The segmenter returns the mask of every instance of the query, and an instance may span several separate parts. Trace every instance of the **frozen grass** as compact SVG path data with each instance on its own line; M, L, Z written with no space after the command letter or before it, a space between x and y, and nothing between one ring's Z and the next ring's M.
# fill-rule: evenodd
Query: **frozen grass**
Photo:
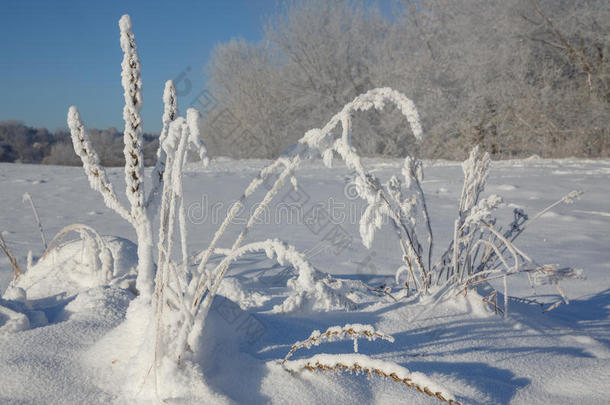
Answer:
M26 192L23 195L23 203L28 202L32 209L40 235L44 250L46 250L48 246L46 238L42 224L39 216L38 211L30 194Z
M82 241L82 247L80 255L82 264L88 264L89 269L94 273L97 274L102 285L111 281L113 277L113 258L110 250L105 242L103 237L92 227L82 224L72 224L61 229L52 239L45 250L40 260L44 260L48 255L52 255L54 250L61 246L63 240L66 235L71 232L79 233Z
M395 339L391 336L376 330L370 325L353 324L349 324L342 327L336 326L328 328L323 334L318 330L313 331L309 337L303 341L297 342L293 344L290 350L282 361L283 365L298 349L307 348L307 349L325 342L331 342L346 339L352 339L354 342L354 352L358 352L358 348L357 341L359 337L371 341L378 339L386 340L393 343Z
M6 254L13 269L13 280L17 279L17 278L24 273L18 264L17 260L9 248L1 234L0 235L0 249Z
M364 374L368 376L376 376L389 379L397 383L403 384L408 387L428 396L437 399L442 402L458 405L460 404L451 394L425 376L420 373L412 373L407 369L394 363L385 361L378 360L362 354L342 354L338 355L320 354L308 359L296 360L286 362L284 366L288 371L297 372L304 370L312 371L331 372L350 372L356 374Z

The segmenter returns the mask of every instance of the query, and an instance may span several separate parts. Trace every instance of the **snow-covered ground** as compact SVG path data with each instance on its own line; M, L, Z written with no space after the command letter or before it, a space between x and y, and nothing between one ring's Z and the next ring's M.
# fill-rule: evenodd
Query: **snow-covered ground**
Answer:
M384 361L392 361L415 373L420 372L449 391L462 403L608 403L610 371L610 160L526 160L494 162L486 193L501 194L508 205L500 211L500 223L509 223L513 208L523 208L532 215L574 189L585 191L581 199L571 205L561 205L541 218L517 240L517 245L541 263L557 263L583 269L586 279L567 281L562 285L572 302L543 314L541 304L555 301L558 295L553 287L530 287L526 278L509 280L509 319L494 314L475 296L462 297L422 314L421 307L401 305L384 295L361 303L357 311L275 313L272 308L286 297L286 280L294 275L292 268L279 266L261 254L247 255L232 267L215 302L206 329L200 368L215 402L258 403L381 403L439 403L396 382L380 378L311 371L290 374L279 364L294 343L305 339L316 329L323 331L334 325L368 324L394 337L395 341L359 341L359 352ZM20 332L0 335L0 403L65 404L123 402L116 389L118 382L109 370L123 358L105 358L97 342L122 321L133 294L118 287L96 287L60 294L62 287L71 285L64 275L55 274L57 281L44 280L45 285L55 285L58 291L41 291L28 309L30 328ZM343 279L360 280L372 287L392 285L394 272L400 265L400 248L389 227L378 234L370 250L361 245L357 224L364 207L355 194L345 167L328 169L317 163L308 163L298 170L299 193L286 187L247 238L252 241L276 237L296 246L318 269ZM30 207L21 200L24 193L29 192L37 206L48 239L66 225L79 223L91 226L101 234L136 240L132 227L104 205L99 195L90 189L81 168L0 164L0 232L24 269L29 249L36 260L44 251ZM206 247L225 214L266 161L215 159L207 169L192 164L183 177L188 216L189 252L194 255ZM424 188L430 208L438 255L450 240L463 175L458 162L425 162ZM351 353L353 344L342 340L295 352L293 360L319 353ZM398 172L402 161L370 159L365 162L383 180ZM12 269L7 257L0 255L0 293L10 284ZM329 220L311 224L303 219L317 205ZM108 170L117 190L123 189L123 168ZM228 237L235 237L246 214L240 215ZM0 325L10 316L0 312Z

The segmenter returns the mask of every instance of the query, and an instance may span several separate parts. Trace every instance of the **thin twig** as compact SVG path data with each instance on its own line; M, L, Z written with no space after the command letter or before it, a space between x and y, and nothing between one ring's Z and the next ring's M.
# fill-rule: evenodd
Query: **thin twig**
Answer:
M10 250L7 245L0 232L0 247L4 252L7 256L12 266L14 271L13 274L13 280L15 280L20 276L24 274L22 270L19 266L15 257Z
M24 202L29 201L30 204L35 217L41 238L43 245L45 252L47 248L48 247L46 238L44 232L43 227L40 220L38 212L32 198L30 194L26 192L23 196L23 200Z

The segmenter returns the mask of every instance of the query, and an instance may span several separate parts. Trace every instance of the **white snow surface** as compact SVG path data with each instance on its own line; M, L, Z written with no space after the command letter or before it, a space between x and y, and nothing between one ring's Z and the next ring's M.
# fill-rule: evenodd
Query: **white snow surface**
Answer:
M387 379L344 373L288 372L280 363L295 342L335 325L366 324L393 336L395 341L360 339L358 351L381 364L392 363L448 391L463 404L608 403L610 372L610 160L564 159L560 160L528 159L493 162L485 197L498 193L504 200L497 224L509 224L513 208L522 208L531 216L574 189L585 191L581 199L570 205L561 205L538 220L515 243L538 262L582 268L585 280L566 280L562 285L571 302L544 314L541 305L557 301L558 295L553 286L537 286L534 292L525 277L509 279L509 318L495 314L480 298L492 290L489 285L424 312L426 300L414 305L397 304L388 294L363 294L356 286L360 281L371 287L394 286L394 273L401 264L399 245L389 225L382 225L369 250L362 245L358 224L367 204L353 194L350 171L338 161L332 170L318 162L305 164L296 172L298 191L287 185L248 236L245 243L277 238L298 249L318 271L328 273L345 285L340 291L358 306L353 310L318 311L307 306L284 314L272 310L295 292L289 286L299 274L289 263L280 264L259 250L244 255L231 266L206 322L197 368L186 372L166 403L236 403L431 404L440 402ZM0 404L133 403L139 387L120 387L125 363L134 357L133 328L145 326L145 322L124 322L133 294L121 283L101 287L96 279L76 276L88 269L68 260L62 269L34 265L16 288L9 288L13 270L6 256L0 255L0 310ZM116 237L115 264L123 275L133 266L134 247L123 240L136 240L133 227L105 206L98 192L91 190L82 168L8 164L0 164L0 232L24 270L30 249L35 263L44 251L30 207L21 200L26 191L34 198L48 239L68 224L81 223L93 227L99 234ZM208 167L190 163L184 177L185 206L188 219L189 255L196 255L208 244L230 206L267 161L214 158ZM460 162L424 161L424 186L435 237L435 259L450 240L462 182ZM313 356L335 355L354 356L352 340L325 343L293 354L291 361L302 363ZM363 163L384 182L401 171L403 160L363 159ZM218 246L226 249L244 225L244 211ZM117 189L124 186L123 168L112 168L106 173ZM313 207L320 205L328 215L313 224L305 220ZM336 244L338 232L344 232L344 244ZM140 403L150 403L153 398L142 396ZM157 235L158 219L154 219L153 235ZM118 197L125 206L127 197Z

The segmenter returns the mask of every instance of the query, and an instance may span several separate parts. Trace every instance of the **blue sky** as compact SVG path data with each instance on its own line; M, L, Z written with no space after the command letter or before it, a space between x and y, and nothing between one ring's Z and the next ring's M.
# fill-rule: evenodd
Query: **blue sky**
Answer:
M35 127L64 128L68 107L74 105L78 106L86 126L93 128L122 127L123 93L120 82L120 67L122 56L119 41L118 19L127 12L131 16L142 66L144 104L142 111L145 132L159 132L161 125L162 104L161 100L163 85L166 80L182 77L182 91L189 80L193 89L180 98L184 108L205 88L203 69L215 44L238 36L255 42L263 36L263 24L279 7L278 0L134 1L101 0L97 1L57 0L0 0L0 120L15 119ZM386 0L380 3L388 11L390 1Z
M122 57L119 41L118 19L126 12L131 15L143 69L144 104L143 109L144 131L157 132L160 128L162 90L165 80L178 77L183 72L192 83L192 96L205 85L202 69L215 43L239 36L249 40L258 40L262 35L262 21L276 9L276 0L188 1L63 1L1 0L0 5L0 120L18 119L32 126L46 126L52 130L66 126L65 119L69 105L77 105L87 126L101 128L112 126L122 129L122 89L120 83L120 65ZM187 103L189 95L185 95L182 103Z

